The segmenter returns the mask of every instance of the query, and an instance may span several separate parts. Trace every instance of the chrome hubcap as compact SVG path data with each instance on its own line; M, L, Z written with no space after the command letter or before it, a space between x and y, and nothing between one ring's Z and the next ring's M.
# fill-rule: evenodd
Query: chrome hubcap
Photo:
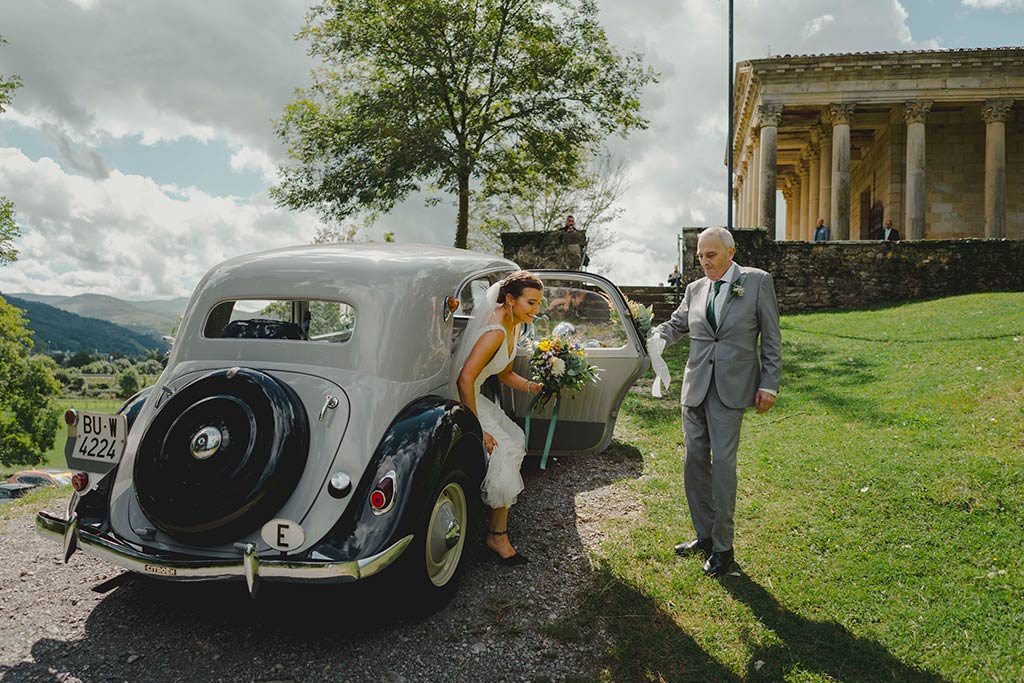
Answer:
M217 428L211 426L207 426L198 431L191 439L190 449L193 457L198 460L205 460L211 457L222 447L227 445L227 435Z
M428 536L426 544L426 567L429 578L433 584L440 587L446 585L454 575L460 563L465 541L463 531L467 523L468 508L464 491L459 483L451 482L441 491L436 500L432 510L427 530Z

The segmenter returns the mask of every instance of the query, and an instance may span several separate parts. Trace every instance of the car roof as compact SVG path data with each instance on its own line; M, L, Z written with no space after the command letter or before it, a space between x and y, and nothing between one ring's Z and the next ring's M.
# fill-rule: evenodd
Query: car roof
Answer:
M211 269L197 287L197 291L213 290L221 300L236 296L248 296L301 294L308 298L320 296L331 298L350 294L354 284L367 289L385 289L399 296L406 292L418 291L426 284L452 290L469 274L485 270L516 269L516 263L497 256L461 249L425 244L365 243L340 243L288 247L241 256L224 261Z

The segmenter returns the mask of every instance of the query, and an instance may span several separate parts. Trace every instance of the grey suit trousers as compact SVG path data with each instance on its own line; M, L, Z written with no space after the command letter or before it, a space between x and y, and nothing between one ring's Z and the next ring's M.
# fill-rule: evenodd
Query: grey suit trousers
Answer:
M713 377L706 396L700 405L695 407L683 406L682 412L685 441L684 484L688 504L697 538L712 538L715 552L733 548L734 516L737 488L737 453L744 410L731 408L721 402Z

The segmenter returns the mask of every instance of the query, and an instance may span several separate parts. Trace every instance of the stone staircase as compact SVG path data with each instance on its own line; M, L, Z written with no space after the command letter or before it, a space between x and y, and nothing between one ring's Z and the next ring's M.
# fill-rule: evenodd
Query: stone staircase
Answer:
M632 286L624 286L619 288L627 298L645 305L653 307L655 325L667 320L678 305L684 292L684 288L674 289L670 287Z

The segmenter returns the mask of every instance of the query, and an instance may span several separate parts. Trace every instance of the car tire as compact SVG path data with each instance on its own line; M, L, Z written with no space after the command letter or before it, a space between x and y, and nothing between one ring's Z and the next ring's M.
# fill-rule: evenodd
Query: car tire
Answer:
M473 486L472 479L454 458L447 463L431 493L416 524L413 543L403 555L402 585L412 611L432 612L447 602L456 591L468 554L468 543L478 522L479 508L479 485Z
M287 385L262 372L245 368L212 372L180 388L161 405L143 435L133 473L136 496L143 513L158 528L181 542L202 546L228 544L266 523L291 496L304 470L308 452L308 421L300 400Z

